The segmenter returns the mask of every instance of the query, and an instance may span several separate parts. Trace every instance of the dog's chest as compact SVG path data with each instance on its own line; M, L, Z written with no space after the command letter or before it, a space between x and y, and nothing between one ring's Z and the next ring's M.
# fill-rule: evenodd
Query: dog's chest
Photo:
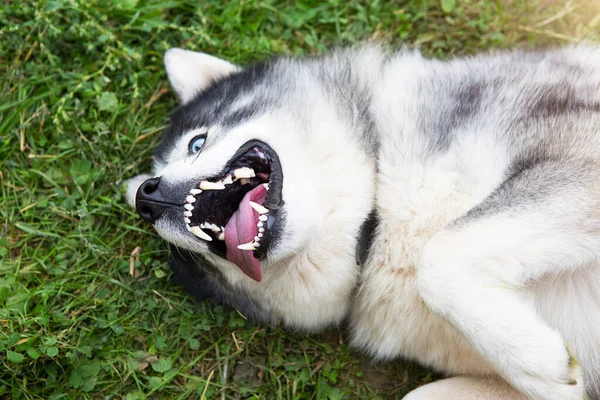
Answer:
M381 166L378 184L377 198L380 223L368 261L364 268L352 315L353 343L383 359L402 355L447 372L462 373L479 373L490 370L455 330L443 320L432 314L419 297L416 282L421 251L429 239L450 222L464 213L484 198L496 184L491 179L486 181L474 180L452 161L441 159L436 162L390 167Z

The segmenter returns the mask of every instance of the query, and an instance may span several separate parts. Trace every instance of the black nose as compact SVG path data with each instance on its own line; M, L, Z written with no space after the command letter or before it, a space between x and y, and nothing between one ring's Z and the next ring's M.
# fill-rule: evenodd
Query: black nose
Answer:
M139 215L145 220L153 224L162 214L165 210L175 205L164 200L159 190L160 177L156 177L147 180L141 184L141 185L138 189L136 196L136 209Z

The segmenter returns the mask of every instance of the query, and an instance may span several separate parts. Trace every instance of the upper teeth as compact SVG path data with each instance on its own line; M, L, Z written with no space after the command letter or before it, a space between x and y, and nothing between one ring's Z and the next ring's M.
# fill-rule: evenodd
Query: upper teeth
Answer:
M233 182L232 176L231 175L227 175L222 181L224 185L232 184Z
M202 180L199 186L201 190L220 190L225 189L225 187L224 183L220 181L216 182L212 182L204 180L203 182Z
M212 238L207 234L198 226L191 226L190 228L192 233L198 237L207 241L212 241Z
M214 224L205 222L199 226L202 228L209 229L214 232L219 232L223 230L223 229Z
M243 167L235 170L234 171L234 175L236 179L247 178L252 178L256 176L254 170L248 167Z
M255 243L252 241L247 243L238 245L237 248L241 250L252 250L250 251L256 250Z
M191 194L195 196L196 195L201 193L202 191L202 190L194 188L193 187L190 191Z
M263 206L259 204L252 201L249 201L249 205L260 214L264 214L269 212L269 210Z

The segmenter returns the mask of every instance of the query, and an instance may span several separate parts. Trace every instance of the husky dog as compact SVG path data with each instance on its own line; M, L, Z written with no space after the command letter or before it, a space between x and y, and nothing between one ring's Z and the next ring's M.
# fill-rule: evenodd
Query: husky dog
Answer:
M235 307L254 320L314 331L348 320L352 344L381 360L404 356L452 377L412 391L408 399L584 399L600 399L600 48L581 46L549 51L501 53L446 61L429 60L412 51L391 52L369 45L313 58L282 58L246 68L200 53L171 48L164 57L168 79L183 105L171 116L171 123L156 153L153 174L131 179L127 198L171 245L175 278L197 296Z

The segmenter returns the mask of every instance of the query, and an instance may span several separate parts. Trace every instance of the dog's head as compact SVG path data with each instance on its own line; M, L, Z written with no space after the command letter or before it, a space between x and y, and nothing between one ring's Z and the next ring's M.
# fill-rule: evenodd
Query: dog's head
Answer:
M153 224L161 237L186 252L190 270L185 279L198 279L204 282L198 289L213 293L215 297L263 320L280 319L289 325L312 329L340 321L346 312L359 272L355 257L360 229L372 208L374 185L374 164L364 137L366 123L346 98L338 99L323 77L318 60L299 61L283 59L243 69L212 56L173 48L164 56L168 79L183 105L173 115L156 153L152 178L131 180L128 195L142 217Z

